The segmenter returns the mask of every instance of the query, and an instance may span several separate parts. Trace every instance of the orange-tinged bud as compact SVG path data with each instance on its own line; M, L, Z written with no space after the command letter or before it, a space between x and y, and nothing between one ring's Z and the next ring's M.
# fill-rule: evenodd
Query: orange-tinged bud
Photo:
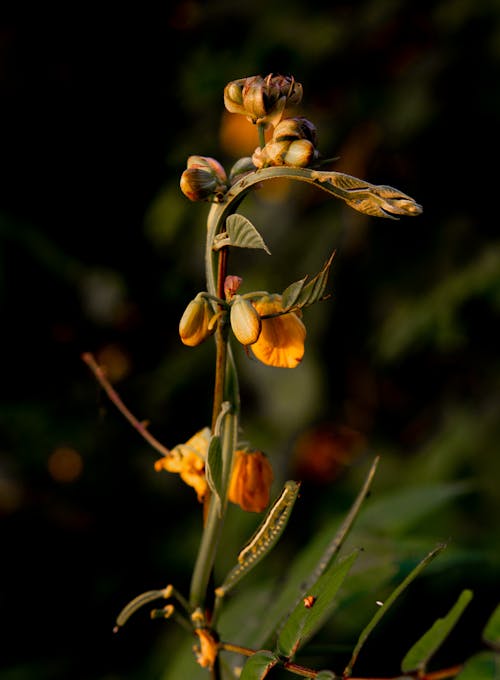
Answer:
M232 300L230 310L230 321L232 329L238 341L244 345L250 345L256 342L261 332L261 320L259 315L255 308L250 301L239 295L235 295Z
M221 200L228 189L229 185L225 171L222 165L213 158L200 156L189 156L187 163L187 169L181 174L180 185L181 190L191 201L198 201L207 200L216 202Z
M250 512L262 512L269 503L271 486L273 481L273 472L269 460L265 454L257 450L237 450L235 453L228 494L229 501L240 506L244 510Z
M214 313L208 301L199 294L195 299L190 302L186 308L181 318L179 325L179 333L183 344L193 347L199 345L211 335L215 329L211 326L210 321Z

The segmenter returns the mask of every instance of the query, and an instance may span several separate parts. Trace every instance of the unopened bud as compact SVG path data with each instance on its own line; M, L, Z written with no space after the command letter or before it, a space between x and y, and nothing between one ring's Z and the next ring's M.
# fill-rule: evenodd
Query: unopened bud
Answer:
M213 158L198 156L189 156L187 164L187 168L182 174L180 181L180 186L181 190L190 200L195 201L209 200L216 201L221 199L229 187L229 185L225 171L221 164Z
M242 282L242 278L238 276L234 275L229 275L225 278L224 285L224 291L226 300L231 300L234 296L238 290Z
M250 301L236 294L231 302L230 315L230 323L235 336L242 345L250 345L256 342L261 332L261 320L258 313Z
M200 344L210 336L214 332L214 328L210 321L213 315L213 311L210 305L206 299L199 294L195 299L190 302L186 308L181 318L179 325L179 334L184 345L191 346L196 346Z

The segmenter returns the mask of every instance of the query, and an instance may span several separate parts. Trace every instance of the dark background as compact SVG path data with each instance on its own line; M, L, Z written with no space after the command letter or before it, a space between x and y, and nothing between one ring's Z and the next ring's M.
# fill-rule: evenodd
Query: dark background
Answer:
M2 368L0 402L0 678L7 680L159 678L168 660L168 628L143 616L114 638L111 632L117 611L137 593L173 582L185 593L199 537L199 514L192 492L175 477L153 472L156 455L107 400L79 356L89 350L105 363L124 401L167 447L184 441L210 420L213 345L192 349L181 345L176 328L185 305L204 285L202 256L207 204L191 204L179 191L179 179L190 154L213 156L227 167L258 144L249 123L233 132L223 106L222 90L229 80L269 72L293 74L305 89L299 112L317 124L321 154L341 157L331 168L404 190L424 206L423 216L392 221L362 216L305 186L249 200L247 213L262 231L274 257L252 252L240 257L246 288L282 290L292 281L317 271L333 249L337 249L331 276L332 299L305 312L308 335L305 360L296 372L262 369L235 348L242 372L243 424L249 437L272 457L277 481L297 475L304 479L302 509L296 532L303 540L318 514L348 508L366 468L368 454L381 453L380 490L418 482L472 480L475 492L427 523L428 536L449 537L469 556L439 582L436 616L446 611L462 586L476 590L467 651L480 644L478 630L498 599L499 360L500 244L498 239L496 143L499 115L500 7L486 0L318 2L184 2L147 6L22 6L2 11L0 30L0 283ZM371 650L370 672L398 674L387 662L401 632L395 617L383 652ZM410 600L415 620L422 612L422 599Z

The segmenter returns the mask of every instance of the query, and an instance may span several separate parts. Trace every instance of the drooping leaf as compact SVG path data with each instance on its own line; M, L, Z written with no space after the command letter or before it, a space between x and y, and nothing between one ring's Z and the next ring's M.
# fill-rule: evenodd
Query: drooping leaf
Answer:
M234 247L260 249L264 250L266 253L271 254L261 235L250 221L245 217L240 214L233 214L228 217L226 221L226 230L230 240L230 245Z
M473 656L466 661L463 668L456 677L456 680L500 680L500 654L497 653L484 651Z
M333 562L317 581L310 585L309 595L313 598L309 607L302 601L298 603L287 619L278 636L276 650L279 655L288 658L293 657L299 647L303 646L319 629L335 607L335 597L351 567L358 555L357 551L339 562Z
M352 674L352 670L361 650L370 634L394 602L429 563L447 546L440 544L429 553L417 565L394 590L377 611L362 631L359 637L348 664L344 670L343 677L348 678Z
M261 650L249 657L244 666L240 676L240 680L263 680L271 669L279 662L279 658L273 652L266 650Z
M205 466L207 482L214 496L217 500L219 509L221 508L222 472L222 450L220 437L215 435L211 437Z
M493 612L489 619L483 632L483 640L488 644L500 650L500 603Z
M445 617L437 619L430 629L412 646L403 659L401 666L403 672L418 671L424 670L429 661L447 637L455 625L473 596L472 590L463 590L457 601Z

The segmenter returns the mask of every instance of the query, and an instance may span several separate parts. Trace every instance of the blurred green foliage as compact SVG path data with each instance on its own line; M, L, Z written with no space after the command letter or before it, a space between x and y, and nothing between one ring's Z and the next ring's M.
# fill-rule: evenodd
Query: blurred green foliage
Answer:
M241 374L245 436L272 456L277 486L284 478L304 478L300 502L282 545L256 571L251 592L265 593L274 572L328 523L340 520L357 492L370 455L381 454L372 500L381 504L400 494L401 512L379 532L358 535L382 584L442 539L452 546L411 590L366 649L359 670L381 675L399 672L394 666L430 622L449 608L463 588L474 590L474 599L441 659L454 664L479 647L481 630L499 597L500 421L499 303L500 265L493 149L499 120L500 6L492 0L317 2L238 2L184 0L150 7L6 9L1 20L0 292L3 364L0 399L1 679L8 680L161 678L184 637L172 627L139 614L114 638L111 633L116 612L137 593L172 582L185 592L199 539L200 519L193 493L176 478L153 472L156 455L107 401L79 357L90 350L108 364L123 400L167 447L184 441L210 420L213 347L185 348L178 339L177 325L185 305L204 285L202 262L207 206L189 203L177 188L190 154L214 155L228 169L240 154L236 134L224 135L223 86L232 79L272 72L292 73L305 87L300 112L316 123L322 155L339 158L331 168L402 189L424 206L422 217L394 222L365 217L306 187L253 197L240 210L260 229L273 255L257 252L231 261L246 289L283 290L291 281L317 271L334 248L330 299L305 312L308 335L304 364L289 373L263 367L236 352ZM353 643L375 598L366 587L349 599L319 641L330 646ZM236 508L226 527L227 540L238 547L256 524ZM354 451L338 433L356 432L366 445ZM440 506L433 493L422 501L421 489L441 490L448 502ZM419 516L414 497L429 505L433 513ZM402 513L419 520L401 530ZM310 461L318 457L328 473L319 474Z

